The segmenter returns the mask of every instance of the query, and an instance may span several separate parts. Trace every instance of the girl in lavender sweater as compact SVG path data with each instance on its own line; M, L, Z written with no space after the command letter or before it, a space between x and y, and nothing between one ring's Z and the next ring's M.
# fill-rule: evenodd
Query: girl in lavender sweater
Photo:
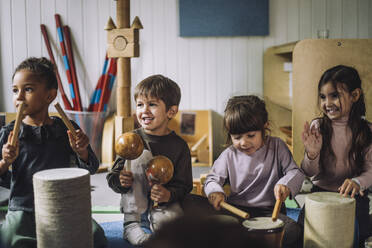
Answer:
M225 201L246 211L253 217L260 216L271 216L276 199L280 199L284 202L288 196L294 197L300 190L304 178L303 174L294 161L291 153L284 142L280 139L276 137L272 137L267 134L268 128L268 115L264 101L254 95L232 97L228 102L225 110L224 119L224 126L228 133L228 143L230 146L222 152L218 159L215 161L211 171L206 180L204 189L209 201L217 211L220 209L220 202ZM286 247L295 247L300 233L300 227L291 219L285 215L285 207L282 207L279 217L286 223L283 244ZM223 190L223 185L228 181L231 187L231 194L227 198Z
M371 130L372 126L365 118L366 108L364 100L364 95L361 86L361 80L358 73L354 68L342 65L338 65L325 71L320 80L318 86L319 99L318 102L320 108L323 113L323 116L312 121L310 126L306 121L302 137L305 149L305 156L302 162L302 168L307 176L311 177L314 184L312 192L327 191L338 192L344 196L356 197L356 216L359 226L359 237L360 245L364 244L364 240L369 236L369 207L368 188L372 183L372 134Z

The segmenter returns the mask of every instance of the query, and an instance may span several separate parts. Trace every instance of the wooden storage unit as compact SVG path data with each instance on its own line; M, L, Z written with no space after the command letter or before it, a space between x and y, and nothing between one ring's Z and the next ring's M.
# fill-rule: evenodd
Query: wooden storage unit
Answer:
M182 110L177 113L176 117L172 119L169 123L169 128L173 130L187 142L189 146L191 153L193 161L193 166L211 166L213 163L214 154L213 156L214 138L212 124L212 111L208 110Z
M310 121L321 114L317 104L317 88L319 80L324 71L331 67L342 64L356 68L358 71L362 80L362 86L365 96L367 111L366 118L372 121L372 39L320 39L312 40L310 39L297 42L269 48L265 53L264 58L264 95L268 105L269 117L272 123L272 135L286 139L286 135L280 131L280 127L285 126L292 126L292 133L293 155L296 162L300 164L303 157L304 149L301 138L301 135L305 121ZM292 98L289 89L289 78L283 70L283 62L293 62L293 75Z
M292 97L289 80L290 79L289 72L284 71L284 63L292 63L292 52L297 42L294 42L278 46L268 48L264 54L264 96L269 117L271 135L279 137L287 143L288 147L292 150L292 141L290 136L287 131L286 133L281 131L284 127L287 129L292 126Z

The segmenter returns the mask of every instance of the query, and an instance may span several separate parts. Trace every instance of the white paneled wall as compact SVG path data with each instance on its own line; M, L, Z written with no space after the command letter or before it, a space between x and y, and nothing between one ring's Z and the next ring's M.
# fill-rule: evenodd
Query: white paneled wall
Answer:
M270 35L263 37L220 37L186 38L179 37L178 0L131 0L131 17L139 16L144 27L140 32L140 58L132 58L132 84L133 88L142 79L153 74L164 74L179 83L182 91L181 109L213 109L221 114L228 98L233 95L253 93L262 94L263 63L262 59L264 50L271 46L307 38L317 38L318 29L329 29L329 38L372 38L372 0L270 0ZM47 25L54 52L65 87L66 94L68 91L67 82L62 65L54 18L54 13L60 13L63 24L70 26L81 94L84 107L88 106L89 100L101 72L106 48L106 33L103 29L110 15L115 19L116 2L112 0L0 0L0 111L15 111L11 99L11 78L14 68L28 56L48 56L41 36L40 23ZM110 106L115 109L115 92Z

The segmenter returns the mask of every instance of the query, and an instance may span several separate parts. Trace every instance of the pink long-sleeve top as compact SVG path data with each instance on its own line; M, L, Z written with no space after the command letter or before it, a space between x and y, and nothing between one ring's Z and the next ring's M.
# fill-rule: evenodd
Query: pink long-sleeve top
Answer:
M301 164L301 167L307 176L311 177L314 184L324 189L336 192L343 183L346 178L353 178L353 176L349 168L349 163L348 155L352 142L352 133L350 128L347 124L348 119L344 117L344 119L332 121L333 133L331 141L331 145L335 155L335 158L330 157L326 159L326 164L324 172L320 172L319 155L313 160L309 159L306 152L303 160ZM363 172L354 178L360 184L362 191L372 185L372 144L367 149L365 156L365 162L363 165ZM314 120L311 124L311 126L315 125L319 128L319 124L318 120ZM370 128L372 129L372 125L370 124Z
M206 179L204 190L207 196L214 192L224 192L222 187L228 178L231 189L231 193L227 200L231 203L243 206L252 207L264 207L273 206L275 203L274 188L276 184L283 184L289 188L293 197L299 192L304 179L304 175L301 170L294 161L292 156L285 143L279 138L269 136L266 140L263 146L252 155L248 155L231 146L224 150L219 157L214 163L211 171L208 175Z

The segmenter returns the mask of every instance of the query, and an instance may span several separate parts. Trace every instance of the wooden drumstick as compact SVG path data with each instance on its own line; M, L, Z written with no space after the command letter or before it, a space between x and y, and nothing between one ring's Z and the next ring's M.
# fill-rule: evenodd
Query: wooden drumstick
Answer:
M60 115L64 123L70 131L75 138L76 136L76 132L74 127L63 110L58 102L54 104L54 105L56 109Z
M231 212L232 213L233 213L244 219L248 219L249 218L249 214L248 213L241 210L223 201L220 204L221 207Z
M272 216L272 220L275 221L277 220L279 212L280 212L281 204L282 206L282 201L279 199L277 199L273 210Z
M18 138L19 128L20 130L20 125L22 121L23 117L23 112L25 107L25 103L24 102L20 102L20 104L18 106L16 118L15 123L13 130L13 136L11 141L11 145L14 146L16 145L16 142Z

